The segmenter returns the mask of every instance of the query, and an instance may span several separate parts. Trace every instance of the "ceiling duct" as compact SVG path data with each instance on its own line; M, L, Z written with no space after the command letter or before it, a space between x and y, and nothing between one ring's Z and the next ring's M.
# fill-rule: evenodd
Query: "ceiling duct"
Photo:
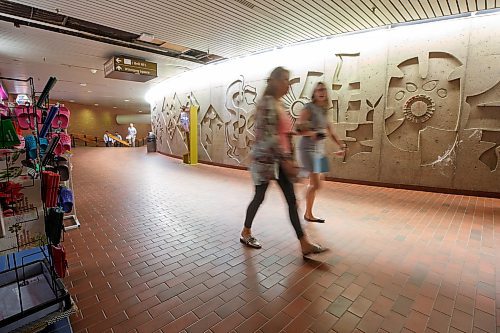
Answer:
M202 64L206 64L224 59L225 58L215 55L210 55L205 52L177 46L177 50L162 46L168 42L155 39L152 35L144 33L140 35L135 34L71 17L25 5L4 0L0 0L0 20L14 23L17 26L23 25L41 29L88 39L96 41L143 51L180 59ZM178 50L179 48L188 50L188 53Z

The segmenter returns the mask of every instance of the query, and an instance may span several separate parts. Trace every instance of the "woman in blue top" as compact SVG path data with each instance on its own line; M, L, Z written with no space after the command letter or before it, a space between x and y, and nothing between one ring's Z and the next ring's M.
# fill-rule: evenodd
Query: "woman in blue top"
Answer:
M330 124L328 124L326 116L329 105L329 100L326 87L324 83L320 82L316 84L312 97L312 101L304 106L297 123L297 130L302 136L299 143L299 156L302 168L309 173L309 185L307 189L306 200L306 209L304 215L305 221L313 222L324 223L324 219L314 217L312 211L316 193L320 185L320 173L314 170L314 158L324 153L324 142L322 142L328 134L335 143L344 149L336 154L341 155L345 153L346 144L342 142L333 131Z

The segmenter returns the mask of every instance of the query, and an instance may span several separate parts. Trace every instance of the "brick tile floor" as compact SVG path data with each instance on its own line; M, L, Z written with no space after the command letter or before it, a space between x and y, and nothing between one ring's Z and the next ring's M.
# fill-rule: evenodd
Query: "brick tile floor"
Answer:
M238 240L247 204L254 193L248 172L203 165L185 166L180 161L157 154L146 154L145 149L78 148L73 159L77 214L82 228L66 232L64 244L69 254L69 275L65 280L80 310L72 319L74 332L353 332L500 332L500 199L412 191L329 182L325 183L317 198L316 213L328 221L324 224L309 224L304 227L311 237L332 250L313 259L304 261L287 216L287 209L277 186L272 185L254 223L254 232L264 245L261 250L245 249ZM298 185L298 198L303 197L304 185Z

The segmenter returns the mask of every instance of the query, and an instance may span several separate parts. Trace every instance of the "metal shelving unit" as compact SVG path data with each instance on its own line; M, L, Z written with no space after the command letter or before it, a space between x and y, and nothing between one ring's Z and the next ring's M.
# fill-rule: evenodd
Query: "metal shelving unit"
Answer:
M56 321L68 316L76 310L69 293L54 269L54 258L52 254L50 240L45 235L47 224L47 208L42 198L42 190L46 186L41 175L43 170L40 151L40 130L38 124L42 123L37 110L42 110L44 104L48 103L48 93L55 82L55 78L51 78L38 99L38 103L35 103L36 96L32 78L23 79L0 77L0 79L28 83L33 104L28 107L33 116L32 134L36 143L36 158L32 158L27 164L18 165L23 154L28 155L27 149L6 147L5 142L0 142L5 149L1 150L5 167L0 180L0 214L2 225L0 237L0 253L5 266L0 272L0 332L37 332ZM16 120L15 112L10 109L5 119ZM4 134L3 121L0 126L0 134ZM24 251L32 247L35 251ZM22 174L26 167L26 174ZM32 196L27 198L26 193ZM30 234L31 229L35 234Z

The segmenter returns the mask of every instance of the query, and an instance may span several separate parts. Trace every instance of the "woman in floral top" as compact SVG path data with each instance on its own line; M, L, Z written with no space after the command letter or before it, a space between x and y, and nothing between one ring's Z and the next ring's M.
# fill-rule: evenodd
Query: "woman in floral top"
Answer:
M259 241L252 236L251 229L252 223L257 211L264 199L270 180L276 180L283 192L289 208L289 214L292 225L300 242L303 255L323 252L325 249L318 245L309 242L301 227L297 211L297 205L293 185L290 179L296 172L291 152L290 129L286 115L279 99L286 94L289 88L289 71L281 67L277 67L271 73L263 97L257 105L255 116L255 141L252 148L252 161L250 168L255 186L255 195L247 209L244 227L241 233L240 241L245 245L255 248L261 248Z

